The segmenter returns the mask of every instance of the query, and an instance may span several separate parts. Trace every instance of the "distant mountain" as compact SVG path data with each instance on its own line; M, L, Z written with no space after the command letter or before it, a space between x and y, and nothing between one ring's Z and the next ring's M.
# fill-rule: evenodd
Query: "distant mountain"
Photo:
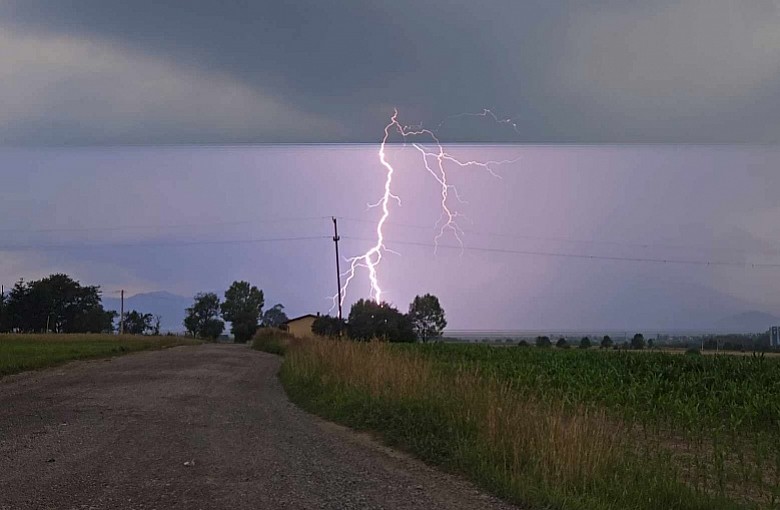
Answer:
M192 305L192 298L178 295L163 291L138 294L125 298L125 311L134 310L143 313L149 313L161 316L161 331L166 332L180 332L184 330L183 323L185 315L185 309ZM121 303L119 298L109 297L103 297L102 301L105 309L119 312Z
M780 326L780 318L771 314L757 311L749 311L730 316L720 320L716 324L716 329L725 333L760 333L768 331L771 326Z

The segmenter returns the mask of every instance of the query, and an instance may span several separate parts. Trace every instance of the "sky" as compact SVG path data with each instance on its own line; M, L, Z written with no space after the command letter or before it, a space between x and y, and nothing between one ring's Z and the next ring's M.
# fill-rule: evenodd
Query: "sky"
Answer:
M388 249L380 275L386 298L404 310L415 294L434 292L441 298L453 329L482 329L703 327L724 316L749 309L780 314L780 210L780 148L780 4L777 0L537 1L262 2L73 0L0 0L0 283L7 285L62 270L113 295L122 287L131 293L164 290L188 296L200 291L223 291L234 279L248 279L265 290L268 304L283 302L291 315L328 310L335 285L331 216L339 217L344 256L358 255L370 247L378 210L366 207L381 195L384 173L376 151L394 108L403 124L432 128L453 153L467 159L513 161L497 167L497 178L480 168L450 169L462 197L463 250L448 236L437 251L432 245L439 216L438 189L413 147L395 144L388 149L402 206L393 203L387 229ZM364 274L350 287L347 303L369 294ZM498 120L477 114L488 108Z

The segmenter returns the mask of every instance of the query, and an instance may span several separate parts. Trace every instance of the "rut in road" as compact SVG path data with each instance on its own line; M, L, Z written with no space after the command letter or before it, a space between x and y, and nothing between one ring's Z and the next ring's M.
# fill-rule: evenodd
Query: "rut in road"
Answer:
M108 360L71 363L62 367L0 379L0 509L82 508L293 509L509 509L514 507L486 495L468 483L381 446L363 436L303 412L288 401L276 376L281 359L240 346L210 344L134 354Z

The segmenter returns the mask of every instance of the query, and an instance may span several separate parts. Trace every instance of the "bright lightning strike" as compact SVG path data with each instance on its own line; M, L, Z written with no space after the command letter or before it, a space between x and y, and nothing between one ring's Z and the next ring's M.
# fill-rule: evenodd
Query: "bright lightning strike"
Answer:
M346 259L350 268L342 275L344 282L341 291L341 305L345 302L347 290L360 268L367 269L370 286L370 299L381 303L383 291L379 281L378 269L385 252L390 252L385 245L384 228L391 214L391 206L394 201L400 206L402 199L393 193L392 187L395 170L387 158L386 147L392 133L398 133L404 141L424 139L426 143L415 141L410 144L421 154L424 169L436 180L440 187L440 197L441 215L435 226L438 231L434 239L436 250L441 239L448 234L452 235L462 248L464 233L457 220L463 216L455 209L452 198L459 203L465 203L458 190L448 179L446 165L451 164L460 167L477 167L485 170L494 177L501 178L494 170L494 166L515 162L516 160L493 161L461 160L446 152L435 131L421 127L404 126L398 122L398 111L394 110L389 122L385 127L378 154L380 163L385 170L384 192L378 202L368 205L372 208L380 208L381 214L376 226L376 242L370 249L361 255ZM466 116L477 116L488 117L501 124L509 124L515 131L519 132L516 124L510 119L500 119L492 111L485 109L482 113L472 114L462 114L450 118ZM338 296L333 296L334 309L338 302Z

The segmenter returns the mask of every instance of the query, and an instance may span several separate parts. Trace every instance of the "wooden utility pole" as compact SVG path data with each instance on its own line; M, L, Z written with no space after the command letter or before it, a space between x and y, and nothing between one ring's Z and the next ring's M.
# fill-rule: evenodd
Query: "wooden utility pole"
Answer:
M121 301L120 310L120 335L124 334L124 291L123 288L120 292L121 296L120 301Z
M342 320L342 289L340 277L340 269L339 242L340 238L338 234L337 219L334 215L332 218L334 226L334 234L333 239L335 246L336 267L336 271L338 290L338 316L339 320Z

